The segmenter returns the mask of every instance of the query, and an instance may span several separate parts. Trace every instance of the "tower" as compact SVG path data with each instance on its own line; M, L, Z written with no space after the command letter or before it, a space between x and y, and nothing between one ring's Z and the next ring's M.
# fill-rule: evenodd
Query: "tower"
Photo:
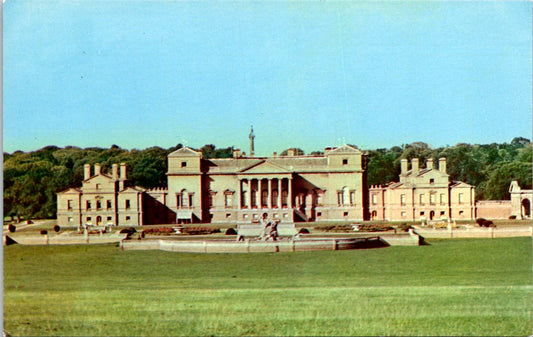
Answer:
M250 156L254 156L254 140L255 136L253 132L253 126L251 126L251 131L249 135L250 143Z

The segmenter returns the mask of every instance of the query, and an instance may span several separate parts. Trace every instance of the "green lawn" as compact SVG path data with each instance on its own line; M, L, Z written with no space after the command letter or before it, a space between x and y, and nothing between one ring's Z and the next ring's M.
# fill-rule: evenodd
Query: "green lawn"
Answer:
M4 246L4 329L12 335L360 335L532 335L532 299L533 291L531 238L505 239L431 240L429 246L411 247L394 247L366 250L258 254L192 254L157 251L122 251L114 245L72 246Z

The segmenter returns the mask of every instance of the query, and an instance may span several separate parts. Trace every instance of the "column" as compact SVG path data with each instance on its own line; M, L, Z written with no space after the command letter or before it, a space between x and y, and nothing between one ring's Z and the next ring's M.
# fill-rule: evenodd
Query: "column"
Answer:
M270 210L272 207L272 179L268 179L268 195L267 199L268 207Z
M281 183L282 181L279 177L278 180L278 193L277 204L279 209L283 208L282 207L282 198L281 200L282 194L282 185Z
M238 179L238 192L237 190L238 195L237 197L238 207L239 211L242 207L242 180L240 179Z
M248 179L248 194L249 192L248 200L249 198L248 208L251 209L252 207L252 185L253 179Z
M262 179L259 178L258 181L258 187L256 195L256 204L259 210L260 209L262 208Z
M287 204L289 209L293 207L292 200L292 178L288 178L288 199Z

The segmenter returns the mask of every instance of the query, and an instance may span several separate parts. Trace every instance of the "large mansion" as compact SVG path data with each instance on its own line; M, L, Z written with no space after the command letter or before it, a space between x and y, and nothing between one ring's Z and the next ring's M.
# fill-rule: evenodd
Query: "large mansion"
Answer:
M125 164L114 164L110 173L103 173L98 163L92 171L91 165L85 164L84 179L80 188L71 188L58 194L57 213L60 226L105 225L137 226L153 224L186 223L250 223L258 220L264 212L271 218L283 222L307 222L385 220L389 221L452 220L471 220L477 217L496 218L515 217L519 219L531 217L531 201L533 194L532 190L521 190L517 183L513 182L510 189L511 201L475 201L475 187L459 181L451 181L446 171L446 158L439 158L438 167L429 159L422 168L417 158L412 159L410 168L406 159L402 160L399 181L382 186L367 186L367 157L361 150L348 145L325 149L324 154L317 156L296 155L294 149L282 156L275 153L269 157L254 157L254 133L250 133L250 156L235 150L233 158L217 159L204 159L202 153L188 147L184 147L168 155L167 188L150 189L129 185Z

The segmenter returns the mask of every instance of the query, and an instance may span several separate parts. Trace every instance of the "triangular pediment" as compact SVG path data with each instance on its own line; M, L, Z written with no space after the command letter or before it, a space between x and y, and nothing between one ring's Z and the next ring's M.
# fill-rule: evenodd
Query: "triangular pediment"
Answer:
M184 147L182 148L177 150L169 154L168 157L186 157L184 156L191 157L201 157L202 155L202 153L198 151L196 151L188 147Z
M355 147L348 145L343 145L329 151L328 154L362 154L362 152L358 149Z
M102 182L106 183L114 180L113 179L113 178L105 174L101 173L97 175L95 175L83 181L83 183L94 182Z
M468 188L472 187L472 186L464 182L459 181L455 181L451 187L456 188Z
M276 173L274 174L285 173L290 173L292 172L280 166L267 161L263 161L261 162L256 164L242 170L241 169L241 173L252 174L269 174Z

